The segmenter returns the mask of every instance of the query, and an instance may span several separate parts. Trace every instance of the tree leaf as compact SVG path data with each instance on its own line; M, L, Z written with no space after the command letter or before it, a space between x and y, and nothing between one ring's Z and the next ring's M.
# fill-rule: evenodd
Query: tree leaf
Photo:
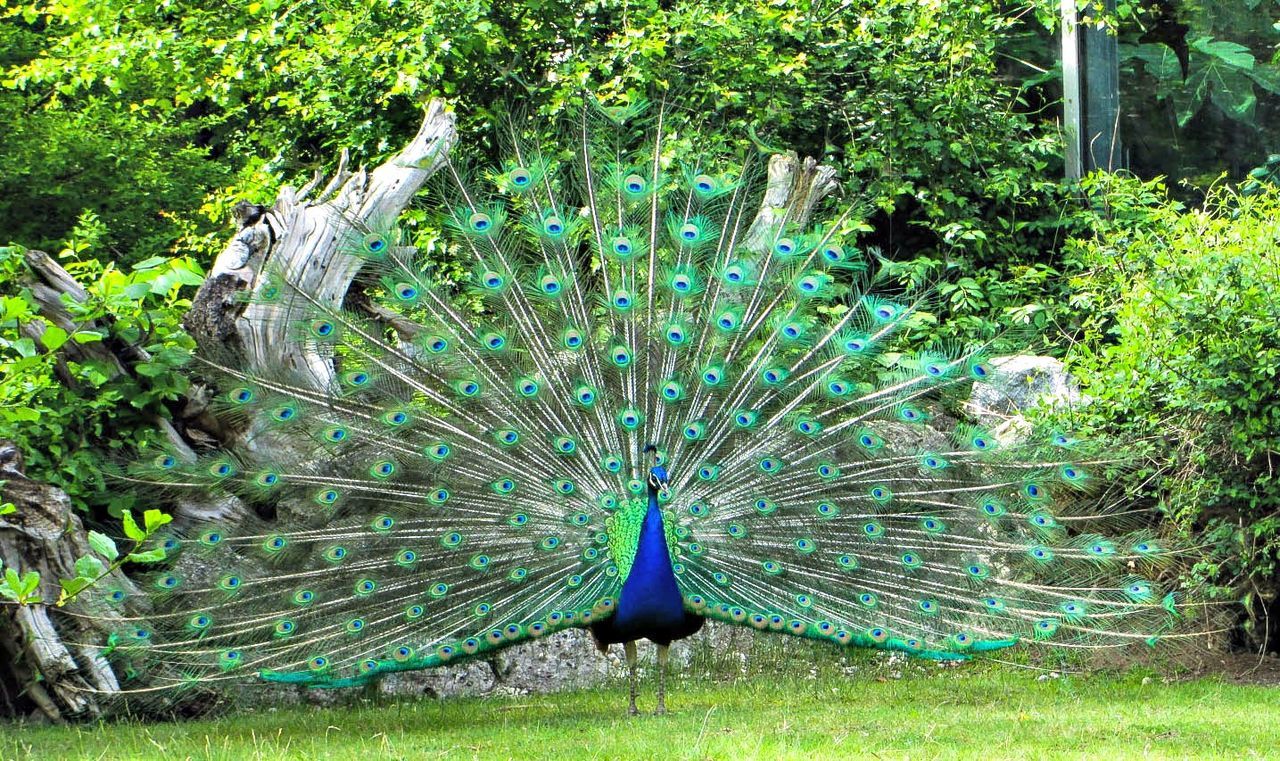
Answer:
M20 584L20 600L32 602L38 601L38 598L32 600L32 597L38 590L41 579L39 572L35 571L28 571L22 577Z
M150 563L162 561L167 557L164 548L157 548L148 551L128 554L126 561L140 563Z
M1251 122L1254 117L1257 101L1252 82L1249 78L1237 72L1222 70L1214 84L1210 97L1212 102L1234 119Z
M88 535L88 542L91 548L96 552L105 557L110 561L116 560L119 556L119 551L113 539L106 535L96 531L90 531Z
M175 262L173 266L173 269L178 278L179 282L184 285L201 285L205 279L203 275L194 271L187 267Z
M1280 67L1266 64L1260 64L1253 70L1248 72L1248 76L1257 84L1270 93L1280 94Z
M1201 109L1209 91L1209 71L1206 67L1192 71L1185 82L1183 87L1174 90L1172 97L1176 111L1178 125L1183 128Z
M150 284L146 282L134 283L127 286L123 289L124 294L131 299L139 300L150 294L151 290Z
M12 420L18 422L35 422L39 420L41 413L37 410L24 407L20 407L16 409L5 410L5 414ZM1 515L4 511L0 510Z
M138 525L131 511L126 509L122 513L121 517L124 531L127 537L137 542L145 541L147 534Z
M170 368L164 365L155 363L140 363L135 365L133 369L140 375L145 377L154 378L169 372Z
M63 346L66 342L68 338L68 334L63 328L53 325L47 325L41 337L41 342L48 351L55 351Z
M102 341L104 338L104 334L98 331L90 330L79 330L73 335L73 339L79 344Z
M1204 53L1223 65L1238 69L1248 70L1253 68L1256 62L1255 57L1246 46L1234 42L1223 40L1214 40L1208 36L1197 38L1189 43L1189 47L1193 50Z
M161 256L154 256L137 263L133 265L132 270L139 271L152 269L162 264L166 264L170 261L167 257Z
M61 579L59 583L62 591L57 604L63 605L68 599L77 595L85 589L93 585L93 580L79 576L69 579Z
M149 509L144 512L144 524L146 532L148 536L172 521L172 516L157 509Z
M77 559L74 566L78 577L91 580L95 580L101 577L107 572L106 566L96 557L89 555L85 555Z

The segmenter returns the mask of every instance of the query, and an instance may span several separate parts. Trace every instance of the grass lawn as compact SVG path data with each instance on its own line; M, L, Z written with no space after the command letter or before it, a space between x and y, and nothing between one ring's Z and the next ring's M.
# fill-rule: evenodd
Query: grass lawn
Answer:
M1213 678L1165 684L1158 676L1144 681L1143 672L1037 679L1043 672L1005 666L969 664L954 669L929 666L859 668L848 676L830 667L794 676L753 675L725 681L694 677L671 680L670 715L625 717L626 684L546 695L407 701L329 709L301 707L225 715L217 719L176 723L51 727L0 725L0 757L41 759L110 758L204 759L315 758L363 759L436 758L522 759L571 757L579 759L915 758L1274 758L1280 755L1280 688L1230 684ZM652 684L644 685L641 709L652 709Z

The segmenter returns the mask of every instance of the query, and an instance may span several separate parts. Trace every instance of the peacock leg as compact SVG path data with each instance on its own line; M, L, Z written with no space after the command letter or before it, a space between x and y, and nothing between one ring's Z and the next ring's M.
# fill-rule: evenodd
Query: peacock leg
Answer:
M638 711L636 704L638 686L636 668L637 658L636 641L629 641L624 643L624 652L629 672L629 715L636 715Z
M657 652L658 674L657 704L655 710L655 714L659 715L667 713L665 705L665 686L669 649L669 645L657 645Z

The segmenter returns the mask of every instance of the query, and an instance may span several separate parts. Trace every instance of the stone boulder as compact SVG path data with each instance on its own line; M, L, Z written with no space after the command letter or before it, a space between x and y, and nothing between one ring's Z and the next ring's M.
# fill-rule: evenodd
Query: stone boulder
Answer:
M973 383L970 396L964 405L965 413L979 423L992 429L1024 426L1023 413L1035 407L1046 406L1057 408L1086 404L1088 400L1060 361L1051 357L1032 355L1018 355L994 358L991 363L998 371L991 381Z
M1033 427L1025 416L1026 412L1038 407L1061 409L1087 404L1089 400L1081 391L1060 360L1051 357L1034 355L1017 355L993 358L990 364L997 370L988 381L973 383L969 397L963 404L964 415L986 428L1003 447L1023 443L1032 435ZM997 565L1002 576L1011 572L1008 566ZM983 553L979 556L987 563L993 562L989 554ZM983 532L991 532L990 526L983 526Z

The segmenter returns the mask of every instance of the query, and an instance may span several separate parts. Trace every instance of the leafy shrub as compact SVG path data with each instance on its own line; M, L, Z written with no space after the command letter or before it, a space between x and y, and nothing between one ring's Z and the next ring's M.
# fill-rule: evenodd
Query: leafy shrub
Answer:
M96 216L103 228L98 252L125 265L170 251L175 242L191 231L208 232L224 221L190 213L200 209L210 191L232 180L237 162L220 162L209 144L209 120L191 113L182 118L156 119L124 100L92 93L67 103L48 88L21 89L5 74L27 62L58 34L47 27L42 32L2 17L11 11L0 9L0 155L5 156L0 171L0 245L16 242L38 249L57 250L86 211Z
M31 289L23 287L25 266L20 248L0 248L0 282L6 285L0 296L0 437L15 441L26 458L26 474L64 488L78 508L104 507L115 516L134 502L119 489L109 493L103 478L103 460L137 445L152 435L156 417L168 417L167 403L181 398L189 383L184 368L194 344L181 328L180 321L189 304L184 287L201 282L201 268L188 258L158 258L138 263L128 273L90 258L77 259L70 249L63 264L90 293L84 304L65 298L66 310L82 328L69 332L38 317ZM83 362L67 361L53 353L69 341L84 344L108 342L138 346L150 355L121 374L113 362L93 360ZM41 323L44 333L38 342L22 329Z
M0 120L12 123L18 171L0 203L0 229L14 230L25 245L50 245L20 223L31 210L54 203L63 231L84 205L105 220L115 260L127 263L166 252L163 238L206 256L216 250L230 199L268 200L277 185L306 176L348 147L356 161L375 163L411 137L426 99L443 95L456 106L465 139L458 152L493 164L503 149L493 127L498 113L513 107L532 116L545 139L554 136L588 90L623 98L669 92L674 142L697 140L752 151L752 141L823 158L842 167L844 192L863 203L867 242L894 259L922 256L932 262L929 279L971 278L946 308L981 327L1053 272L1038 271L1037 259L1056 245L1061 147L1056 124L1029 116L1020 84L1000 73L1001 45L1016 27L1034 23L1023 10L967 1L859 0L830 7L792 0L590 0L558 3L424 0L380 4L252 2L231 13L223 2L77 1L54 4L16 4L3 11L14 51L0 58ZM62 178L81 163L80 173L119 191L100 194ZM114 173L70 148L123 159ZM1013 294L1001 282L1022 277L1019 266L1033 269ZM47 141L61 147L53 153L35 149Z
M1078 269L1072 279L1075 307L1088 316L1083 338L1070 354L1071 366L1094 403L1080 411L1080 424L1111 433L1168 468L1149 491L1178 523L1201 534L1205 553L1195 573L1225 595L1229 586L1245 590L1245 605L1256 605L1259 593L1270 600L1280 585L1280 482L1276 470L1280 463L1280 190L1263 186L1247 197L1221 187L1210 194L1204 208L1186 211L1168 200L1160 185L1098 175L1087 182L1088 190L1110 204L1098 218L1102 229L1096 238L1072 243L1067 255ZM1136 482L1152 473L1137 472Z

